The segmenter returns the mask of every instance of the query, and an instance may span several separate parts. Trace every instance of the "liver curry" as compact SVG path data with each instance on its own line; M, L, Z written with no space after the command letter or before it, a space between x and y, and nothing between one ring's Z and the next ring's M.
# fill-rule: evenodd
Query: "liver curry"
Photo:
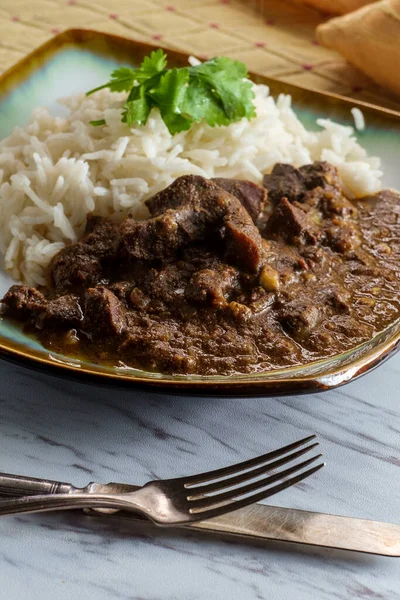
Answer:
M84 353L92 359L167 373L227 374L256 372L303 364L343 352L371 338L400 315L400 196L386 190L375 196L352 202L342 192L335 168L326 163L315 163L298 169L280 163L264 179L264 188L245 181L222 179L207 180L198 176L184 176L146 202L151 216L142 222L129 218L121 223L94 216L88 219L86 232L79 242L66 247L56 255L49 267L47 289L38 290L25 285L13 285L2 300L5 313L33 328L43 344L50 349L69 355Z

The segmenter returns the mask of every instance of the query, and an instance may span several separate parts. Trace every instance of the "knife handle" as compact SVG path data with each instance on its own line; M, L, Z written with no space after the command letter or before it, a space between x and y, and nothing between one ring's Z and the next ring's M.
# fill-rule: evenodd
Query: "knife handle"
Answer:
M72 485L68 483L22 476L14 475L12 474L0 473L0 497L17 497L39 495L66 494L70 493L75 489Z

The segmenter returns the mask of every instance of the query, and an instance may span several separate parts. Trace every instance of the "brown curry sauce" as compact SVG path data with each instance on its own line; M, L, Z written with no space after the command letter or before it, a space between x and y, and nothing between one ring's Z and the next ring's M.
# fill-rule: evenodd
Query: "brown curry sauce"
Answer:
M221 179L207 180L197 176L183 176L147 202L151 217L144 221L126 220L119 224L110 219L89 217L85 235L78 243L69 245L54 258L48 269L48 287L41 291L22 285L13 285L2 301L6 313L34 330L45 347L67 355L85 354L95 361L126 365L159 372L210 374L248 373L299 365L340 353L370 339L400 316L400 196L393 191L384 191L372 197L352 202L343 195L335 168L325 163L316 163L297 169L288 165L276 165L271 174L264 177L264 189L249 182Z

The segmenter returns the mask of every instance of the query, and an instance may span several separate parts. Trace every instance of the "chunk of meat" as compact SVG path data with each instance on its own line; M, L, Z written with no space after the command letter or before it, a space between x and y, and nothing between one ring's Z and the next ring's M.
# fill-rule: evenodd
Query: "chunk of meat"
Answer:
M221 188L202 177L190 175L178 178L167 188L145 202L153 218L145 221L136 221L128 218L121 226L122 245L126 253L133 258L147 259L168 257L179 249L186 247L189 243L203 239L209 225L216 224L221 220L231 197Z
M50 279L55 288L60 291L67 290L74 287L93 286L101 279L102 271L102 267L100 261L95 257L90 254L83 244L79 243L67 246L56 255L52 260L49 266Z
M118 335L125 329L126 325L125 310L123 306L116 296L107 288L101 286L87 289L85 294L83 330L88 333L91 337L103 337L107 335Z
M267 224L267 229L270 234L279 237L284 240L295 245L310 244L315 244L318 239L320 234L314 225L306 212L302 209L300 205L290 203L287 198L282 198L275 208Z
M119 225L108 218L91 215L89 215L87 221L85 233L80 242L91 255L99 259L102 259L106 257L109 259L115 256L118 250L120 240Z
M145 309L149 303L149 299L143 292L140 288L134 287L131 291L129 297L129 302L131 306L136 308L139 309Z
M126 300L129 296L134 284L132 281L125 281L123 280L115 282L110 285L110 289L119 300Z
M314 163L302 166L299 170L303 180L305 188L309 190L319 187L325 189L327 186L339 189L340 183L337 168L325 161L316 161Z
M261 216L267 202L267 197L268 195L266 189L246 180L238 180L226 178L213 178L212 181L229 193L236 197L240 201L251 217L255 224Z
M270 174L264 175L263 184L268 192L268 197L275 205L284 197L290 201L299 200L305 192L304 178L299 170L289 164L277 163Z
M120 241L119 226L109 219L95 216L88 216L86 231L81 240L77 243L67 246L54 257L49 266L50 282L56 289L62 291L76 287L93 286L101 280L103 269L102 262L110 263L117 255Z
M209 222L214 222L224 214L230 197L223 189L211 181L200 176L192 175L187 175L178 178L168 187L146 201L146 204L150 212L153 217L161 215L169 210L186 209L190 208L195 211L205 213L205 219Z
M206 215L202 212L198 212L191 209L184 209L180 210L167 210L164 214L145 221L137 221L133 219L126 219L121 226L121 232L122 244L126 254L133 258L147 260L168 258L178 250L187 246L190 242L202 239L205 235L207 220Z
M224 219L225 256L229 260L250 272L257 273L265 262L265 253L261 236L259 231L254 224L249 214L240 206L232 204Z
M341 226L333 226L325 230L325 243L335 251L343 254L347 254L351 253L360 245L361 241L358 233L351 225L347 226L343 225Z
M327 299L330 304L334 307L334 309L340 313L350 314L351 310L351 293L344 288L333 288L327 291Z
M320 199L319 206L323 215L329 217L337 215L343 217L355 217L357 214L357 210L350 200L346 199L343 195L339 194L334 194L330 195L326 194Z
M148 269L146 280L143 285L143 291L150 296L170 305L175 305L184 294L185 288L191 274L181 271L176 263L168 263L156 268Z
M232 291L238 279L238 271L232 267L225 265L221 265L220 269L203 269L194 273L191 278L185 292L185 297L190 301L195 303L212 305L218 307L226 306L227 302L227 298Z
M339 189L339 178L336 168L325 162L315 162L312 164L303 166L299 169L287 164L277 163L274 167L271 173L264 176L263 185L268 191L268 197L276 204L285 196L290 202L301 201L308 191L312 190L318 187L321 188L321 193L326 187Z
M289 303L278 313L278 319L284 330L285 330L296 339L300 340L310 335L320 319L321 315L319 310L316 306L308 304L299 303L295 302Z
M74 327L79 325L83 319L83 314L77 297L71 293L66 295L60 296L48 301L45 311L40 314L37 320L37 324L39 327L44 326L63 326Z
M47 301L43 294L34 288L26 285L13 285L8 291L1 301L6 307L6 312L23 319L29 317L34 319L46 310Z
M189 175L178 178L173 184L146 202L153 218L146 221L138 222L128 218L121 226L122 243L126 253L136 259L170 258L177 250L187 247L190 243L200 241L206 237L211 239L221 237L225 243L225 257L246 269L256 272L260 269L264 254L261 235L247 211L236 197L230 194L214 183L198 176Z

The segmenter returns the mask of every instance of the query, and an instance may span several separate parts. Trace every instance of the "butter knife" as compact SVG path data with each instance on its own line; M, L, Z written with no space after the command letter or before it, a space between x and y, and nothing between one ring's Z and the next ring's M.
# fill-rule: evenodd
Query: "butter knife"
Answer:
M346 550L387 556L400 557L400 525L374 521L260 504L255 504L222 516L178 528L180 529L193 530L262 540L290 542L300 544ZM73 493L79 489L67 483L0 473L0 497L18 497L42 494ZM115 483L104 484L90 483L84 490L98 493L135 491L139 486ZM109 514L135 521L143 522L144 518L131 513L118 512L108 509L90 509L93 514Z

